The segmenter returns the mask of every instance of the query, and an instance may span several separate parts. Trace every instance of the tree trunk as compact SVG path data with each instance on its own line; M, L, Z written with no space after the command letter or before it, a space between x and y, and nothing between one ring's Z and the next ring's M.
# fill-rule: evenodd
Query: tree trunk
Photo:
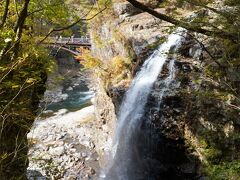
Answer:
M22 37L23 27L26 19L28 15L28 7L30 0L25 0L24 5L21 12L20 12L18 20L16 23L15 28L14 26L14 31L16 34L15 42L16 42L13 48L13 54L11 59L13 59L17 57L19 49L21 37Z
M26 172L28 165L28 147L27 134L31 127L35 117L38 106L39 99L44 92L45 91L44 86L46 79L46 74L43 74L43 78L41 78L42 81L36 84L20 93L14 101L10 101L16 96L16 90L7 89L1 86L1 93L0 100L1 104L0 109L0 180L27 180ZM17 34L14 41L6 44L4 49L2 50L0 59L6 63L10 62L16 58L17 58L23 31L25 21L27 17L28 7L30 0L25 0L22 8L14 27L14 32ZM9 75L4 81L8 82L12 82L12 78L13 79L20 76L21 71L18 72L12 73L11 78ZM12 103L5 109L9 102ZM38 70L40 67L36 65ZM25 69L21 70L24 71L28 71ZM27 66L23 68L29 68Z
M9 4L10 0L6 0L5 4L4 13L2 17L2 21L0 25L0 29L2 29L6 21L9 9Z
M23 29L25 21L28 15L28 7L30 0L25 0L24 3L23 7L15 24L14 29L15 35L16 33L15 40L12 42L8 42L5 46L0 53L0 61L5 60L9 60L9 56L6 55L10 53L10 52L12 53L11 60L12 60L17 57L20 45L20 41L22 36ZM11 51L9 50L12 49Z

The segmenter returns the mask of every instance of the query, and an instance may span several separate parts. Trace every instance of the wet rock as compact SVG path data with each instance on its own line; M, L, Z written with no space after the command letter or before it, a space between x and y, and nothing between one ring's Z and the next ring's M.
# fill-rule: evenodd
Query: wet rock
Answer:
M189 49L189 55L195 59L199 59L197 60L202 59L202 55L203 51L201 47L199 46L201 45L195 45Z
M65 90L68 91L72 91L74 89L71 87L69 87Z

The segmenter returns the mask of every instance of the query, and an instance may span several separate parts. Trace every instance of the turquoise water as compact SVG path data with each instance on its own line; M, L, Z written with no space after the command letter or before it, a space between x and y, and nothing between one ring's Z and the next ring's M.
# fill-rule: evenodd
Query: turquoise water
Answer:
M63 94L67 94L68 96L66 99L59 102L53 103L47 106L46 110L50 110L56 112L61 109L66 109L70 112L73 112L79 110L92 104L91 101L94 95L93 91L90 91L89 89L84 82L80 82L79 85L73 85L72 82L68 81L67 82L63 82L63 87L64 87L62 92ZM70 86L72 89L73 90L67 90Z

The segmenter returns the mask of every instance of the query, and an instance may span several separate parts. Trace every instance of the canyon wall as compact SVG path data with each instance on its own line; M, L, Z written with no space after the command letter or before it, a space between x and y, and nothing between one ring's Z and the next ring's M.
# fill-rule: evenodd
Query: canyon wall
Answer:
M203 177L207 176L212 177L225 178L230 175L234 178L239 176L238 170L239 160L239 135L240 129L238 117L239 117L239 111L231 105L236 101L228 92L228 88L226 84L221 84L210 78L208 68L218 68L218 64L213 62L209 53L205 48L211 49L219 40L209 38L208 43L204 46L197 40L192 38L194 34L200 40L207 37L189 32L182 47L177 56L169 59L175 59L175 78L168 90L163 97L162 102L159 103L160 90L165 87L162 82L167 75L168 71L168 63L167 63L154 86L146 107L146 118L154 128L152 130L157 136L161 135L165 141L166 148L170 153L156 152L161 156L169 163L165 167L167 172L173 169L178 174L184 174L184 178ZM105 65L111 63L119 57L125 61L128 59L128 64L121 67L121 71L116 75L112 76L108 74L104 76L100 75L97 84L97 92L95 104L97 112L97 119L113 130L115 126L117 113L125 92L130 84L132 78L139 69L144 61L158 45L164 42L169 31L169 24L153 17L136 9L129 4L124 2L113 3L112 8L108 12L101 15L91 23L92 52L94 56L100 59ZM237 77L240 75L235 71L229 69L227 72L234 82L238 84ZM152 8L157 7L157 4L151 3ZM164 9L155 9L159 11L164 12ZM214 54L222 53L213 50ZM112 137L113 131L108 134Z

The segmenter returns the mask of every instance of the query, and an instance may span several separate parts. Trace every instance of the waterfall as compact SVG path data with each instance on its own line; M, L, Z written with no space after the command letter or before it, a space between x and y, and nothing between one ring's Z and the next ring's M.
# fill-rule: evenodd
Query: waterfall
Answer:
M170 85L173 81L175 77L175 70L174 65L175 61L174 59L170 61L168 68L169 72L169 76L163 80L163 87L160 92L159 94L158 103L158 110L160 110L160 106L162 101L162 99L165 93L169 88Z
M117 126L113 143L113 147L107 171L106 172L105 179L110 180L133 180L130 177L129 173L133 172L133 164L138 162L132 162L136 160L134 160L133 156L137 156L137 148L133 145L139 129L141 125L141 119L144 114L144 108L147 102L149 95L151 92L152 88L160 73L166 60L169 58L169 54L176 51L179 47L182 41L185 31L179 28L173 33L168 37L167 41L160 45L153 53L144 63L142 67L133 80L130 87L126 93L122 103L119 111L118 118ZM174 77L174 61L170 61L169 68L170 73L168 77L163 82L165 87L161 91L159 95L160 102L166 90Z

